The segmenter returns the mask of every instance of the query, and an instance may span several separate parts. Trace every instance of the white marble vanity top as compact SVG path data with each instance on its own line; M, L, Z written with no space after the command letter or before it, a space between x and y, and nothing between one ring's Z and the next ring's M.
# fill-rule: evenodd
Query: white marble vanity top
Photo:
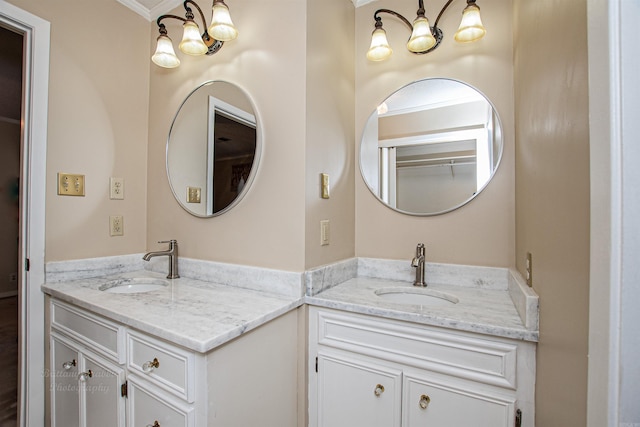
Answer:
M42 288L45 293L60 300L65 301L131 327L198 352L205 353L301 305L304 301L302 297L284 296L186 278L174 279L163 289L144 293L114 294L98 290L100 285L115 278L138 277L164 278L165 275L147 271L141 271L94 278L87 278L71 281L44 284Z
M384 288L397 287L414 288L410 282L376 278L358 277L344 282L313 296L307 296L306 302L312 305L428 325L517 339L538 342L538 331L525 326L507 289L501 289L465 286L429 284L426 289L442 292L456 297L459 301L455 304L443 306L424 306L390 302L379 297L374 291Z

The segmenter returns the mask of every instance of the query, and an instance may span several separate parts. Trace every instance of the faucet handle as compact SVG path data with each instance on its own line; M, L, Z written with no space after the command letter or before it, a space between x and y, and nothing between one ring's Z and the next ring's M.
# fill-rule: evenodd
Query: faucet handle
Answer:
M158 243L163 243L176 244L177 242L177 240L175 239L170 239L172 240L158 241Z

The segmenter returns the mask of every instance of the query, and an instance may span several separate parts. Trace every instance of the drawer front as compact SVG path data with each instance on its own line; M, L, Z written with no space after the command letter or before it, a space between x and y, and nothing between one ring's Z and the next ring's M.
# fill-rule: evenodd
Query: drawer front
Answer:
M515 413L515 396L500 395L487 389L474 387L446 380L437 381L431 378L427 379L405 372L403 382L403 427L436 426L464 427L468 426L481 427L509 427L514 425Z
M190 402L194 402L195 360L194 353L134 331L127 331L127 366L129 370L150 381L162 389Z
M315 309L310 312L317 324L318 344L324 345L441 373L484 383L512 389L516 389L516 357L517 345L502 341L485 339L454 331L445 333L431 327L417 326L389 320L382 322L369 317Z
M165 396L161 396L156 392L151 391L135 381L135 379L130 378L128 385L128 397L127 402L128 408L128 412L127 416L132 426L139 427L195 427L195 421L194 410L190 405L186 405L178 400Z
M117 324L108 320L73 306L55 300L51 302L51 322L52 328L56 329L74 338L82 344L89 348L102 354L119 363L124 363L123 328Z

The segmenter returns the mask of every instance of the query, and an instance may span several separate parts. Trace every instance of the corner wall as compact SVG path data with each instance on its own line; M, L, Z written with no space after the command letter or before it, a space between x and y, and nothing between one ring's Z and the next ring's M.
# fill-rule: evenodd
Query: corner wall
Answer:
M515 51L516 154L516 266L523 273L526 253L531 251L533 258L533 287L540 297L540 338L537 355L536 424L542 426L582 427L586 425L588 327L589 317L589 246L590 224L589 119L586 0L559 2L536 2L514 0Z
M356 256L411 260L418 242L426 243L428 262L453 263L502 267L514 266L515 225L514 220L514 152L512 11L511 2L500 0L483 0L481 5L483 22L488 32L481 41L467 45L455 43L453 36L459 25L464 2L454 2L443 16L439 24L445 32L443 42L437 50L425 55L411 54L405 47L410 31L401 21L389 15L383 15L384 27L394 52L391 58L384 62L372 63L365 58L374 24L373 14L377 8L390 7L411 20L416 14L415 2L372 2L356 9L356 45L355 58L356 80L355 155L358 160L361 132L369 116L382 101L393 92L413 81L433 77L445 77L464 81L482 92L494 103L502 122L504 133L504 151L501 163L493 179L478 197L466 205L450 213L428 217L416 217L398 213L381 204L370 192L360 175L356 172ZM427 4L427 16L435 21L439 5Z

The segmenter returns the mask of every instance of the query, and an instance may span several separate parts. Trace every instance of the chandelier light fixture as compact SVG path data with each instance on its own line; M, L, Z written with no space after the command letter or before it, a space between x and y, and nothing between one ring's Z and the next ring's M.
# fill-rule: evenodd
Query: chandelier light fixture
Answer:
M161 21L168 18L179 20L183 22L183 37L178 47L183 53L195 56L205 55L212 55L219 51L225 42L237 38L238 32L232 22L227 5L221 0L214 0L212 7L212 19L208 27L203 13L200 7L192 0L185 0L183 4L186 12L184 18L174 15L162 15L156 20L160 34L157 39L156 51L152 56L152 60L156 65L166 68L174 68L180 66L180 60L176 55L173 47L172 40L168 37L166 27ZM200 28L194 19L194 13L189 5L193 5L198 11L205 31L201 33Z
M418 0L417 16L412 25L403 15L388 9L379 9L374 13L375 29L372 34L371 44L366 56L370 61L382 61L391 57L392 51L387 40L386 33L382 26L382 18L378 15L385 13L395 16L405 23L411 31L411 36L407 44L407 49L411 52L417 54L426 54L436 49L441 43L443 36L442 30L438 26L438 22L453 0L448 0L441 10L436 19L433 26L430 25L425 13L423 0ZM467 0L467 5L463 11L461 23L453 38L457 41L463 43L476 41L482 38L486 32L480 17L480 9L476 4L476 0Z

